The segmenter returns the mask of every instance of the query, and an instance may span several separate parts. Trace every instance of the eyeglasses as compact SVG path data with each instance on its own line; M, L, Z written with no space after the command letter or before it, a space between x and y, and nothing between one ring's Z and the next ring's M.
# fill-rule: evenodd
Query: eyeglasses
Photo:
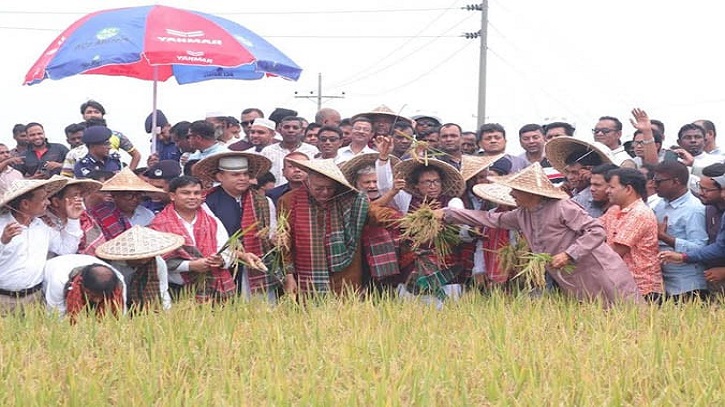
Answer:
M333 143L338 141L341 139L338 137L320 137L318 138L319 142L329 142Z
M241 124L241 125L245 127L251 126L253 123L253 121L243 121L239 123Z
M660 179L654 178L651 180L657 185L658 185L663 182L672 180L673 178Z
M716 188L709 188L703 187L699 181L695 183L697 184L696 185L699 190L703 192L710 192L719 191L722 189L718 187Z
M596 135L598 133L602 133L603 135L607 135L610 133L618 131L616 129L604 128L594 128L593 130L592 128L592 133Z
M418 182L418 184L428 187L440 186L442 182L440 179L436 179L438 180L422 180Z

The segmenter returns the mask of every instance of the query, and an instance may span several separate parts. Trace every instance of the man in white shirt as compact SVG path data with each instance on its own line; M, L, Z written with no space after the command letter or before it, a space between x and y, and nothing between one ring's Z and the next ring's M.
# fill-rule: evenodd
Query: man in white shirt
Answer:
M0 237L0 314L9 313L28 304L34 303L42 299L41 286L46 258L49 251L58 254L71 254L76 252L82 235L79 219L83 210L82 198L66 198L66 212L69 220L62 229L57 230L45 224L39 217L45 214L49 202L48 197L63 188L67 181L55 178L51 180L15 180L0 198L0 206L10 210L0 216L0 229L3 233Z
M335 161L338 165L350 159L359 154L373 153L377 152L368 146L368 145L373 136L373 126L371 120L363 116L357 116L352 119L352 136L350 145L339 149Z
M303 133L302 122L302 118L294 116L289 116L282 119L279 125L279 131L282 137L282 142L267 146L260 152L273 163L270 171L275 178L275 187L288 182L282 173L282 169L284 165L284 159L290 152L297 151L304 153L307 157L314 157L319 151L317 148L309 144L302 142Z
M47 308L49 312L56 312L61 316L65 315L67 310L66 303L66 299L69 293L69 281L72 275L82 274L84 269L89 269L84 273L92 273L95 268L111 270L116 277L115 281L122 286L122 303L120 307L125 313L126 295L126 286L122 274L109 264L93 256L80 254L69 254L51 259L46 262L44 270L43 291ZM104 270L100 270L102 274Z

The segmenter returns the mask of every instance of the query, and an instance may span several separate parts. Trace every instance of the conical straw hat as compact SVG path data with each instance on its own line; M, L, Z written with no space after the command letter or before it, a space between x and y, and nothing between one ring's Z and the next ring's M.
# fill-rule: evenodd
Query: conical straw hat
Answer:
M272 163L268 158L259 154L253 153L231 151L212 155L201 160L194 165L192 169L192 174L204 181L216 182L215 174L219 171L218 167L220 158L233 157L242 157L247 159L248 163L248 171L250 178L257 178L270 170Z
M461 162L461 173L464 180L466 182L477 175L477 174L491 166L491 165L504 156L504 154L498 154L500 155L488 156L479 156L463 155Z
M439 168L443 174L441 181L442 185L441 194L453 197L458 197L462 195L465 190L465 183L460 173L451 165L436 159L428 159L427 163L413 159L408 159L395 166L394 171L395 177L398 173L405 179L406 183L404 190L413 195L420 195L418 191L415 187L412 175L416 168L425 166Z
M103 184L101 191L108 192L126 191L149 192L158 192L165 193L162 189L157 188L140 178L129 168L129 167L125 167Z
M412 125L413 123L411 119L401 116L385 105L381 105L368 112L356 114L350 120L354 122L357 118L362 117L366 117L371 120L374 121L375 116L387 116L400 119L407 122Z
M545 146L545 151L546 157L553 167L564 175L565 162L566 158L571 154L575 152L579 152L581 157L590 154L597 154L601 159L603 164L612 162L609 148L598 142L589 142L576 139L572 137L557 137L547 142Z
M81 195L85 197L86 196L101 189L104 184L96 180L88 179L83 179L69 178L57 175L55 175L50 179L62 179L67 181L63 188L74 185L81 187ZM62 189L57 192L57 193L62 192Z
M340 169L348 182L354 185L357 171L368 166L376 167L376 162L379 156L379 153L368 153L364 154L359 154L341 164ZM390 164L392 168L400 162L400 159L394 156L389 155Z
M183 237L175 234L160 232L149 228L136 225L112 239L102 244L96 248L95 255L100 258L108 260L134 260L150 258L170 252L182 246L185 241Z
M15 199L27 193L39 188L43 188L46 190L48 197L52 196L59 191L65 186L69 179L61 177L56 177L45 180L38 180L22 179L13 181L3 193L0 199L0 207L6 205Z
M545 197L557 199L568 199L570 195L556 187L551 183L541 167L540 163L536 162L535 163L514 174L498 177L489 177L492 182L509 187L513 189Z
M335 163L333 159L315 159L307 161L303 160L297 160L289 158L289 161L302 168L320 174L337 182L353 191L357 192L356 188L350 184L340 169Z
M510 194L512 190L511 188L500 184L490 183L484 183L473 186L473 193L483 199L498 204L513 207L517 206L516 202Z

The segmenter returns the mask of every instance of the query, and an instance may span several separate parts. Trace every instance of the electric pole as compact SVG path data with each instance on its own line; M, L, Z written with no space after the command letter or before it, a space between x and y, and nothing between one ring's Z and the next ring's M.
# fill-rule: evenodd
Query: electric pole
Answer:
M479 80L478 107L477 112L477 123L478 129L486 120L486 86L487 42L488 3L488 0L482 0L482 4L471 4L462 8L468 11L481 11L481 29L476 32L468 32L462 35L467 39L480 39Z
M295 91L295 98L316 99L317 101L317 110L319 111L322 107L322 102L323 98L328 99L340 98L340 99L345 97L345 92L341 92L341 95L322 95L322 74L318 72L318 84L317 93L315 96L314 92L310 91L310 95L298 95L298 91Z

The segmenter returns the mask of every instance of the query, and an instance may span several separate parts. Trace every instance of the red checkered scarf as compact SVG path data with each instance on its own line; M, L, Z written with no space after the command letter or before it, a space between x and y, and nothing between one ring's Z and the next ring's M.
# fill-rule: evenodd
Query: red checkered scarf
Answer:
M217 248L216 236L217 226L216 221L201 208L197 209L195 221L193 228L194 240L192 240L175 210L173 205L167 205L154 219L149 227L155 230L176 234L184 237L185 241L184 246L170 253L165 254L163 258L167 260L173 258L185 260L193 260L198 258L211 256L216 254ZM211 299L224 299L234 294L236 287L229 269L214 268L208 273L185 272L180 274L184 279L185 284L197 284L196 299L200 302L205 302Z
M372 219L380 220L384 219L386 223L397 220L401 218L400 212L390 208L377 206L373 203L370 207L370 211L369 222L364 226L362 234L362 243L363 253L367 262L372 277L378 280L391 276L400 274L398 258L398 252L400 233L394 226L384 226L372 221Z
M244 195L242 203L242 210L241 229L246 230L249 228L248 232L242 237L242 242L245 250L261 258L273 249L269 237L268 227L270 224L270 211L269 204L266 197L256 192L250 190ZM261 292L277 286L281 283L273 274L264 272L256 269L247 268L250 288L251 292Z
M100 227L94 219L84 211L80 217L80 226L83 232L78 248L78 254L85 254L95 256L95 251L97 247L106 242L106 239Z
M292 207L289 211L289 222L292 233L294 270L297 274L300 290L304 292L329 292L329 274L342 271L349 266L358 247L364 224L367 218L369 202L365 194L349 192L334 198L323 207L310 196L308 188L302 187L290 192Z
M82 276L80 272L83 267L79 267L72 270L65 288L66 313L70 318L71 324L75 324L79 315L87 306L87 291L83 285ZM118 316L123 311L123 289L121 284L119 283L114 290L111 298L107 298L95 307L95 312L98 317L104 316L106 312L107 307L114 316Z
M487 279L496 283L503 283L507 281L509 277L507 272L500 267L500 261L498 255L499 251L510 243L510 237L509 230L501 228L495 228L485 227L483 233L483 241L484 259ZM505 212L496 208L495 212Z
M132 227L132 226L126 217L122 215L114 203L108 202L104 202L96 206L87 210L88 214L97 222L103 232L106 240L111 240Z

